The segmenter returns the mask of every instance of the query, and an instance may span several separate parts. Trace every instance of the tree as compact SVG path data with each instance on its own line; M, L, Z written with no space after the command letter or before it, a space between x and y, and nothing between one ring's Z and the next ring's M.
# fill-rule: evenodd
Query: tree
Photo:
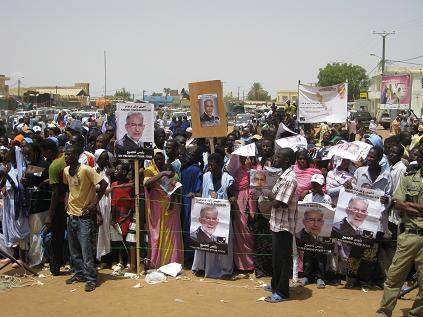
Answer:
M169 96L171 89L169 88L164 88L163 90L164 94L166 97Z
M250 89L249 93L248 91L247 99L253 101L266 101L270 100L270 96L268 92L265 90L263 88L261 84L257 82L255 82Z
M153 96L163 96L163 93L155 92L154 92L150 95Z
M121 98L125 100L129 100L131 95L131 93L130 92L125 90L125 88L122 88L122 90L118 90L116 91L114 96L120 98Z
M331 64L327 64L325 68L320 68L318 76L318 86L329 86L337 84L348 81L348 101L353 101L359 99L359 95L360 91L367 90L369 86L369 79L364 68L358 65L354 65L345 63L333 63Z

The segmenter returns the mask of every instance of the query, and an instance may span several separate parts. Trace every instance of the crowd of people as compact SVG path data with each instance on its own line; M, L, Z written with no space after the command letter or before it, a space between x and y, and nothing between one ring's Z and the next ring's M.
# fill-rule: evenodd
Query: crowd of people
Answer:
M200 277L231 279L238 273L254 273L256 277L270 276L273 280L265 288L272 293L265 299L271 303L289 299L289 287L316 282L318 288L325 288L327 283L339 283L344 278L346 288L373 287L385 288L384 297L377 316L390 316L398 293L411 272L415 261L417 273L422 273L421 254L423 227L423 189L420 170L423 163L423 123L415 120L407 126L394 127L391 136L383 139L375 128L366 127L359 133L345 124L298 125L294 111L283 117L273 107L261 125L257 121L234 128L225 138L193 138L189 120L185 118L174 118L168 128L158 118L154 132L154 154L152 160L143 160L138 171L130 161L118 160L115 155L116 127L113 116L108 118L100 128L92 118L85 123L69 115L61 115L53 122L44 126L22 119L8 136L4 131L0 137L0 185L2 197L1 238L0 245L16 258L35 267L49 263L51 275L64 274L64 266L70 263L72 275L65 283L85 282L85 291L92 291L96 288L97 268L113 267L114 271L137 272L136 254L140 252L144 267L152 270L176 261ZM380 202L385 206L381 228L371 248L356 247L335 242L330 253L320 254L298 250L294 241L298 201L323 203L335 207L342 187L349 188L354 185L383 191ZM231 217L227 255L191 249L190 244L191 203L194 197L225 199L231 203ZM329 160L322 160L317 153L323 148L360 139L372 146L366 158L354 161L335 157ZM250 187L250 170L277 169L278 178L271 192L259 199L252 194ZM307 138L308 147L297 151L276 146L275 140L298 134ZM163 179L176 177L183 186L170 195L159 185ZM255 142L256 155L245 157L231 154L236 148ZM422 314L423 307L421 290L410 313ZM140 176L140 200L135 197L135 174ZM140 249L136 249L136 221L140 223ZM140 206L140 220L135 217L135 204ZM236 169L229 168L232 160L238 160ZM203 220L213 222L213 216Z

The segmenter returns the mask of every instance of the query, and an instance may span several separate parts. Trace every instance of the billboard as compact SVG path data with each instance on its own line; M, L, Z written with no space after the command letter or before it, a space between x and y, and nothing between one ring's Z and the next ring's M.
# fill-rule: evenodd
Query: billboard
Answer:
M411 92L411 84L410 75L382 75L381 82L381 90L380 105L380 109L396 109L405 110L410 108Z

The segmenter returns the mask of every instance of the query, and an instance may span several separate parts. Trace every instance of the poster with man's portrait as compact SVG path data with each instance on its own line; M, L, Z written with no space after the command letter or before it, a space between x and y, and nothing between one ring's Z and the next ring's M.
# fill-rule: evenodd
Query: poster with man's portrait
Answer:
M154 107L152 104L144 103L118 103L116 110L116 116L117 126L115 148L115 152L118 159L152 159L153 155L154 129Z
M310 203L298 202L298 211L296 227L296 238L297 248L305 251L322 252L328 252L333 250L333 243L331 237L331 233L335 214L335 210L328 205L319 203Z
M200 118L200 123L201 127L215 127L220 125L220 120L219 116L218 107L217 94L204 94L202 95L198 95L197 100L198 98L199 113L201 113Z
M214 81L209 81L190 83L189 85L191 112L192 136L195 138L222 137L227 135L227 129L226 112L223 103L223 99L222 84L220 80L212 80Z
M362 188L353 185L352 189L342 188L338 199L331 236L345 243L362 247L370 247L376 237L376 234L380 225L380 221L381 215L385 208L380 201L380 197L384 195L383 191Z
M230 204L228 200L215 199L209 198L195 198L192 200L191 215L190 238L190 245L193 249L220 254L228 254L229 229L230 221Z
M267 197L272 190L282 172L282 169L270 168L266 168L263 170L250 170L250 186L251 192L254 198L258 199L261 197Z

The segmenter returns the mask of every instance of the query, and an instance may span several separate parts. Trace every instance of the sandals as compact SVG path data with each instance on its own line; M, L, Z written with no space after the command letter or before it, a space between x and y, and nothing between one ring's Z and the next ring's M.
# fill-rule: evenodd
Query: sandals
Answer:
M266 297L265 300L266 302L273 303L277 303L282 302L287 300L287 298L285 298L276 293L272 293L272 295Z

